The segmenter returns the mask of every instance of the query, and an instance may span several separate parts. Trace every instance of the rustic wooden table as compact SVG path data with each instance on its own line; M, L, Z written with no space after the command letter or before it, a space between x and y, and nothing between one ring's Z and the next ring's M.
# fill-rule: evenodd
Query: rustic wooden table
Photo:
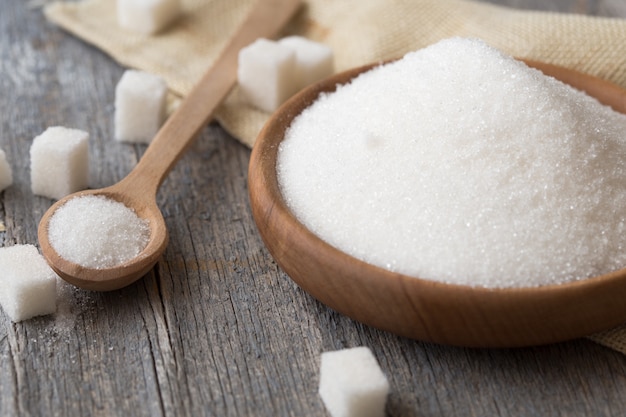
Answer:
M0 312L0 415L112 416L117 415L158 416L327 416L317 392L319 356L322 351L365 345L373 349L392 386L387 408L389 416L626 416L626 356L585 340L527 349L475 350L434 345L400 338L362 325L332 311L299 289L273 262L258 235L248 207L246 176L250 152L217 126L210 125L164 183L158 200L172 234L170 244L157 268L137 284L111 293L92 293L64 286L58 314L14 324ZM80 127L91 132L91 183L95 188L120 180L134 165L145 148L111 143L114 87L124 70L102 53L46 22L36 2L0 0L0 146L9 154L16 182L0 196L0 217L7 229L0 233L0 246L37 242L36 225L51 201L30 193L28 160L32 138L51 125ZM496 3L520 7L598 15L626 17L626 2L621 0L491 0Z

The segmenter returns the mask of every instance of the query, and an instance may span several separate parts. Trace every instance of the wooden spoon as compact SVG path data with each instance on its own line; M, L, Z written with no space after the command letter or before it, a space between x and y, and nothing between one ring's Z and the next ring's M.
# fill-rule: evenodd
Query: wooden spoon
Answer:
M237 61L239 50L261 37L274 37L298 8L301 0L260 0L255 4L247 17L235 33L219 57L173 115L167 121L154 139L133 171L119 183L103 189L82 191L65 197L52 206L42 217L38 230L39 243L44 256L56 273L68 282L85 289L106 291L121 288L139 279L153 267L167 246L168 236L166 225L156 202L156 194L161 183L178 160L190 145L197 134L206 124L214 110L225 97L236 82ZM72 198L88 195L101 195L123 203L128 207L134 209L138 216L149 221L151 232L150 239L144 250L135 258L117 266L104 269L94 269L82 266L62 258L55 250L49 241L48 228L50 220L57 209Z
M584 336L613 327L626 321L626 269L601 276L567 284L533 288L514 288L492 289L445 284L391 272L356 259L326 243L301 224L284 202L277 179L276 162L278 148L291 121L313 102L321 93L334 91L338 85L345 83L373 66L365 66L336 75L297 94L274 113L258 137L251 156L248 178L252 212L259 231L269 250L282 269L303 289L328 306L358 321L402 336L444 344L474 347L518 347L556 342ZM618 111L626 114L626 90L595 77L553 65L527 61L529 65L584 91Z

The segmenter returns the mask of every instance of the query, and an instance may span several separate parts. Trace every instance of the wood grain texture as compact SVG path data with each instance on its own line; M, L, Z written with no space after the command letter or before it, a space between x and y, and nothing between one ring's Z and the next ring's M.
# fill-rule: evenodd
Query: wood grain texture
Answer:
M246 174L250 151L228 136L219 126L209 125L165 181L157 198L170 232L170 243L160 264L142 280L123 290L99 294L65 287L59 314L15 324L0 313L0 416L328 416L317 394L319 355L322 351L364 345L371 348L391 382L388 416L626 416L626 357L586 340L525 349L472 350L415 342L364 326L330 310L299 289L275 264L259 237L248 206ZM30 194L28 154L33 137L52 124L80 128L90 132L91 187L102 187L122 179L136 163L146 148L112 142L114 87L124 70L102 53L47 23L39 10L26 1L0 0L0 148L5 150L13 168L16 183L0 195L0 218L8 229L0 234L1 245L37 242L36 225L51 201ZM626 17L623 0L541 0L501 0L500 4Z

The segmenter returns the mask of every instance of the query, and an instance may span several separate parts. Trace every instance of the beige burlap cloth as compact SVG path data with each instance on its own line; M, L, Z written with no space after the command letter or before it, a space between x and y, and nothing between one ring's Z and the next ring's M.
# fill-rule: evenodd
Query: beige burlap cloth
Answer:
M328 45L334 50L336 71L372 62L393 58L451 36L477 37L512 55L557 64L602 77L626 87L626 20L541 12L523 11L466 0L305 0L302 8L285 30L285 34L297 34ZM253 0L182 0L184 11L182 17L166 30L155 36L144 36L120 29L117 24L115 0L85 0L81 2L53 3L44 8L48 19L70 32L103 50L122 65L156 73L165 78L173 94L182 97L187 93L218 54L235 27L242 21ZM215 114L216 120L237 139L249 147L269 115L247 106L236 88ZM594 341L626 354L626 325L591 337Z

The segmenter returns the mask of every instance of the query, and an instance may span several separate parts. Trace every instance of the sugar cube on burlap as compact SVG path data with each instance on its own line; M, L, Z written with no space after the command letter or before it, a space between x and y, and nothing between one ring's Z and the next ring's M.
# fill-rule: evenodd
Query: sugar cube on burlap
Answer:
M333 51L329 46L308 39L300 36L290 36L278 40L280 44L288 47L294 51L296 55L296 65L295 78L299 90L329 76L333 73Z
M174 21L181 13L181 5L179 0L117 0L117 21L119 26L128 30L147 35L152 35L156 34L164 29Z
M167 85L161 77L147 72L135 70L126 70L115 88L115 111L114 115L115 137L118 141L149 144L160 128L165 118L167 91Z
M238 81L242 92L250 104L266 112L272 112L297 91L294 75L296 70L296 55L294 51L270 40L264 39L258 39L240 51L238 65Z

